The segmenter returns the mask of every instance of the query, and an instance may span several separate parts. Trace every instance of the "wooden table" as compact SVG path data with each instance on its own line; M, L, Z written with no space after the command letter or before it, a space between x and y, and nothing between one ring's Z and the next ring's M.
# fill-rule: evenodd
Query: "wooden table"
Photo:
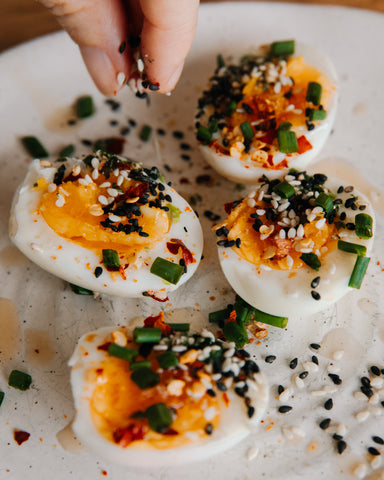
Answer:
M58 30L60 27L48 11L34 0L0 0L0 52L10 47L38 36ZM298 3L311 3L327 5L339 5L362 8L368 9L384 13L384 0L297 0ZM286 2L291 0L282 0Z

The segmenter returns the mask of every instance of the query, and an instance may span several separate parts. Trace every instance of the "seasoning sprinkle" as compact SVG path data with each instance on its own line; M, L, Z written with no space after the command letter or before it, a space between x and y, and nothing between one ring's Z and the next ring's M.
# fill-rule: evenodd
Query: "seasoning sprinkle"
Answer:
M289 412L291 411L293 407L288 405L283 405L279 407L278 410L280 413L284 413L284 414Z

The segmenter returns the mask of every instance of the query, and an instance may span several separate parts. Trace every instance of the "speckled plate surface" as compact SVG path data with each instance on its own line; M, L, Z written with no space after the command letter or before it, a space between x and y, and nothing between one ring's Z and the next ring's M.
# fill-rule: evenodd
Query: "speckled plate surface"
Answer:
M136 99L127 88L115 99L123 104L120 110L113 112L90 82L75 45L62 33L42 38L5 53L0 58L0 103L1 107L0 170L0 388L6 394L0 410L0 477L6 479L34 478L44 480L113 478L118 479L192 479L204 477L230 479L352 478L355 467L364 468L368 479L382 479L383 469L367 452L372 435L384 435L384 392L376 379L379 401L368 403L353 396L368 368L375 364L384 369L384 312L382 263L384 254L383 217L384 165L382 161L382 125L384 70L376 47L384 43L384 19L382 15L359 10L289 4L240 2L202 5L197 34L181 80L171 97L152 96L150 104ZM87 331L103 326L125 323L132 317L183 307L206 314L233 301L234 296L219 268L211 222L203 213L208 210L223 216L222 204L242 196L233 184L217 176L204 163L195 145L192 126L196 98L214 67L217 54L245 51L255 45L289 37L322 48L333 60L340 78L340 103L334 130L313 170L334 174L355 185L370 198L377 212L377 233L373 257L362 289L349 294L330 310L307 318L291 318L286 331L271 330L268 339L250 348L271 384L271 403L260 426L250 438L230 452L191 466L138 471L112 465L81 449L66 428L74 414L67 363L78 338ZM80 155L89 149L80 141L118 135L123 126L130 126L123 153L150 166L156 162L164 171L166 165L172 168L167 176L185 198L194 196L204 230L205 242L204 258L195 277L170 296L169 303L159 304L149 299L125 300L104 296L96 299L74 295L65 283L40 269L17 252L8 239L8 216L13 193L25 175L29 158L22 149L18 137L34 134L42 140L54 158L63 145L74 142ZM74 99L83 94L93 94L98 113L88 120L69 126ZM34 382L27 393L8 388L8 373L15 368L29 372ZM294 407L289 414L278 414L277 385L291 386L293 394L284 403ZM139 141L138 132L144 123L167 131L146 143ZM314 355L318 356L319 370L308 374L302 389L294 377L307 368L304 364ZM330 363L340 368L341 385L335 386L328 376ZM332 434L343 433L348 448L339 455ZM14 429L30 432L29 440L19 446L14 439ZM329 429L323 431L317 424L326 417L332 419ZM258 457L247 461L247 454L253 446L259 449ZM334 408L328 411L322 407L327 398L333 398ZM287 364L296 356L298 367L292 371ZM182 140L171 135L176 129L185 133ZM274 363L265 363L265 355L276 355ZM320 350L309 349L311 342L321 343Z

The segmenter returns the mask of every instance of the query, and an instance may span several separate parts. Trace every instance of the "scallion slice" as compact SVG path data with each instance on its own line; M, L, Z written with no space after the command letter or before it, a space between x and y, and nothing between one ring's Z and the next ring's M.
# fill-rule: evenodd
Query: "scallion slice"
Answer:
M173 223L177 223L180 219L180 209L174 205L170 203L165 204L168 208L168 215L172 221Z
M76 104L76 113L78 118L85 118L89 117L93 115L95 111L94 107L93 98L90 96L82 96L77 99Z
M9 376L8 383L8 385L12 387L23 391L27 390L30 386L32 382L32 377L28 374L24 372L17 370L12 370L12 371Z
M176 355L174 351L168 350L170 351L166 351L158 356L157 359L161 368L165 369L173 367L177 365L178 364L178 360Z
M59 155L61 157L70 157L75 152L75 148L74 145L70 144L64 147L60 150Z
M330 196L323 192L320 192L318 196L315 200L315 206L320 206L324 211L327 217L330 213L331 213L334 207L334 203L331 196Z
M144 125L141 130L139 136L142 141L147 142L149 139L151 135L152 129L152 127L148 125Z
M274 186L272 190L277 194L283 198L289 199L293 194L294 196L295 191L294 187L287 182L283 181L285 182L281 182Z
M293 40L288 40L286 41L281 41L273 42L271 45L270 51L270 55L273 57L286 56L292 55L294 53L295 49L295 41Z
M172 329L173 331L184 332L189 332L190 326L190 324L188 323L167 323Z
M325 119L326 117L326 111L324 110L318 110L310 109L308 115L308 119L311 121L320 121Z
M292 126L293 125L289 122L283 122L279 124L278 129L279 130L290 130Z
M21 138L21 140L22 144L28 153L34 158L45 158L49 156L49 153L37 138L33 136L25 136Z
M144 360L142 361L134 362L130 362L130 370L136 370L143 367L150 368L151 366L151 362L148 360Z
M212 137L212 132L207 128L202 125L200 125L197 132L197 140L198 140L205 144L210 142Z
M184 267L180 265L167 260L160 257L157 257L154 261L150 269L151 273L163 279L172 284L177 284L184 272Z
M136 358L138 354L137 350L121 346L115 343L111 343L108 348L108 354L111 356L115 357L131 362Z
M214 117L209 123L208 128L211 133L217 132L218 128L218 123L216 119Z
M219 322L227 320L229 317L230 311L227 307L226 309L224 309L212 312L209 313L208 318L210 323L219 323Z
M360 256L366 256L366 252L367 250L365 246L341 240L338 240L338 249L345 252L356 254Z
M318 271L321 265L321 263L317 255L316 254L311 252L312 253L303 253L300 257L303 261L305 263L311 268L317 271Z
M234 342L237 348L241 348L249 342L247 331L245 327L234 321L229 321L224 325L223 330L224 335L227 340Z
M120 268L120 262L119 257L117 251L116 251L112 249L103 249L102 252L103 261L104 265L107 270L118 271Z
M223 56L220 54L218 54L217 57L217 66L219 69L225 66L225 64Z
M286 317L282 317L269 314L256 309L254 316L254 320L260 322L274 326L280 328L284 328L286 327L288 322L288 318Z
M281 129L277 129L277 137L278 141L279 151L283 153L294 153L299 151L298 145L297 138L295 133L289 130Z
M147 367L142 367L137 369L132 372L131 377L132 381L142 390L154 387L160 382L160 376L149 368Z
M5 395L6 394L2 391L0 391L0 406L2 405Z
M373 224L373 220L371 216L365 213L360 213L355 216L355 232L358 237L362 239L367 239L371 238L373 234L373 230L372 228Z
M252 127L248 121L245 121L240 124L240 127L245 138L245 139L250 140L253 138L254 134Z
M90 296L94 294L94 292L90 290L80 286L70 283L70 287L75 294L82 295L86 295Z
M163 403L159 403L152 405L146 409L146 416L148 420L149 425L151 429L159 433L164 433L171 425L173 420L171 412L169 408Z
M237 105L236 101L232 100L233 101L230 101L226 108L224 113L226 117L227 116L230 116L236 111Z
M157 343L160 341L161 337L161 329L157 327L136 327L133 332L133 336L136 343Z
M309 82L308 84L306 96L306 101L313 103L315 105L319 105L320 103L322 92L322 87L319 83L315 82Z
M362 256L357 256L355 264L349 281L349 287L356 288L354 289L359 289L361 285L367 269L368 265L370 261L370 257Z

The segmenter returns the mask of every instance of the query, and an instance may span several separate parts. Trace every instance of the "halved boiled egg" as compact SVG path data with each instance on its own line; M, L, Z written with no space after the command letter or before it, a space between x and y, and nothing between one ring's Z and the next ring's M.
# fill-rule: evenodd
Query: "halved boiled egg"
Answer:
M78 439L93 452L111 461L127 465L146 468L200 461L235 445L250 433L252 425L258 424L265 410L268 398L268 385L257 365L244 350L237 350L234 343L216 339L212 332L205 329L192 334L188 333L189 324L166 324L164 317L161 313L144 321L144 327L107 327L88 333L81 338L69 363L72 368L71 382L76 411L76 415L72 427Z
M328 178L323 174L308 175L304 172L292 171L284 177L272 180L264 177L249 195L241 201L226 205L227 219L214 227L218 238L218 252L222 269L228 281L239 296L254 307L269 314L286 317L313 313L322 310L337 301L352 288L359 288L369 261L368 255L372 247L374 232L374 212L367 199L352 186L346 186L336 178Z
M126 159L99 151L82 159L69 158L64 162L51 162L35 160L31 163L27 176L15 195L11 212L10 229L11 239L26 256L46 270L74 284L96 292L128 297L136 297L144 294L161 298L188 280L196 270L202 254L203 240L201 227L198 218L188 203L165 182L156 167L148 169Z
M318 153L324 144L331 130L335 118L337 103L337 79L334 67L328 57L317 49L300 44L296 46L294 40L277 42L261 48L258 54L245 55L236 63L224 62L222 56L218 56L218 65L199 101L196 117L196 135L203 154L208 163L222 175L234 181L251 184L256 182L261 175L266 173L271 177L276 177L292 168L303 170Z

